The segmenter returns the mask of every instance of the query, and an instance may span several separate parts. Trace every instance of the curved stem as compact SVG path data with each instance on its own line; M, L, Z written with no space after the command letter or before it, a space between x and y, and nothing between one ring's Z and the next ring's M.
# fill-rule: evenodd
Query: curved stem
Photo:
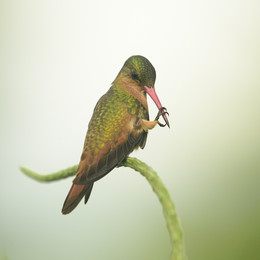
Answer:
M145 177L158 197L160 201L163 208L163 211L170 237L171 241L172 249L171 256L171 260L184 260L184 251L182 230L181 229L179 220L176 211L175 207L167 190L160 179L155 171L150 167L141 161L136 158L129 157L121 163L118 167L124 166L129 167L133 169L138 172ZM48 175L41 175L28 169L24 167L20 168L23 173L32 178L38 181L43 182L48 182L57 180L69 177L75 175L77 170L78 164L68 168Z
M46 175L43 175L35 172L25 167L20 167L20 170L26 175L31 178L36 180L40 182L50 182L73 176L75 175L77 171L78 165L74 165L74 166Z
M158 197L160 201L163 208L163 212L167 225L171 241L172 248L171 257L172 260L184 260L184 254L183 237L181 228L179 220L176 211L175 207L172 201L168 191L155 171L150 167L143 162L135 158L129 158L123 162L120 166L124 166L129 167L133 169L138 172L145 177Z

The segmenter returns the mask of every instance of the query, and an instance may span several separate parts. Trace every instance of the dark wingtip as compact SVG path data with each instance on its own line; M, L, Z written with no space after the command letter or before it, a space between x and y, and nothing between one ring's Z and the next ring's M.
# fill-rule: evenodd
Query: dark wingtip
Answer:
M65 202L61 211L63 215L66 215L72 212L76 207L81 199L79 201L75 201L75 202L71 204L67 204L65 200Z
M78 204L74 205L65 205L65 202L61 211L62 214L65 215L66 215L73 211L77 205Z
M66 215L70 213L73 209L70 210L67 208L64 209L64 207L61 212L62 212L63 215Z
M85 203L86 203L89 197L93 187L93 183L88 184L90 185L77 185L73 184L66 198L61 211L63 215L66 215L73 211L77 206L83 197L85 196Z

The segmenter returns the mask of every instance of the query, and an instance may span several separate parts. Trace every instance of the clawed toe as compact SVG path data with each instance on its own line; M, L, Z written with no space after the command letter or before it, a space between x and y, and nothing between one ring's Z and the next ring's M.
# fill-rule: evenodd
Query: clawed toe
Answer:
M165 114L169 115L169 113L168 113L166 108L165 107L161 107L158 112L157 116L156 116L155 120L158 121L158 126L159 125L161 127L165 127L166 125L167 124L163 124L159 122L158 120L160 117L161 116L163 116Z

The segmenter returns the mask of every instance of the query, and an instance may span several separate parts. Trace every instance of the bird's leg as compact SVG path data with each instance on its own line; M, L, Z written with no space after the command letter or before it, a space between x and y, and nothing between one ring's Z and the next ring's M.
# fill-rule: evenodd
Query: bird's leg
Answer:
M165 127L166 125L167 124L163 124L158 121L160 116L165 115L163 114L168 114L169 116L169 113L167 112L165 107L161 107L158 112L157 117L156 115L155 121L157 121L160 127Z
M154 128L158 122L159 121L149 121L144 119L140 119L141 130L142 128L145 132L146 131L150 130Z
M165 107L161 107L159 110L159 111L154 121L149 121L144 119L140 119L139 123L140 123L141 128L146 131L153 129L157 124L162 127L163 127L167 124L162 124L158 121L159 117L165 114L165 113L168 114L168 112L163 110L167 110L166 109Z

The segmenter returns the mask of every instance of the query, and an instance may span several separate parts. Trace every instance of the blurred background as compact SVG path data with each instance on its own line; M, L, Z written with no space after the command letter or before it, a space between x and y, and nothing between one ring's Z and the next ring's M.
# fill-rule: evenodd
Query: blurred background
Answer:
M42 173L50 173L78 163L82 148L88 123L97 100L107 91L126 59L133 54L141 54L151 61L157 72L156 88L159 98L170 114L171 129L158 127L149 133L147 144L144 150L134 152L132 156L138 157L156 170L169 191L176 206L184 232L186 251L189 260L214 259L259 259L260 225L259 188L260 134L260 4L259 0L177 1L125 1L113 0L107 1L9 0L0 2L0 154L1 161L0 202L0 259L16 260L45 259L114 259L169 259L170 245L168 233L159 202L146 181L140 174L125 168L116 169L96 184L86 207L82 202L72 214L65 216L61 215L61 208L71 184L72 178L48 184L39 183L23 175L19 170L19 166L23 165ZM150 117L155 118L157 111L154 103L149 99Z

